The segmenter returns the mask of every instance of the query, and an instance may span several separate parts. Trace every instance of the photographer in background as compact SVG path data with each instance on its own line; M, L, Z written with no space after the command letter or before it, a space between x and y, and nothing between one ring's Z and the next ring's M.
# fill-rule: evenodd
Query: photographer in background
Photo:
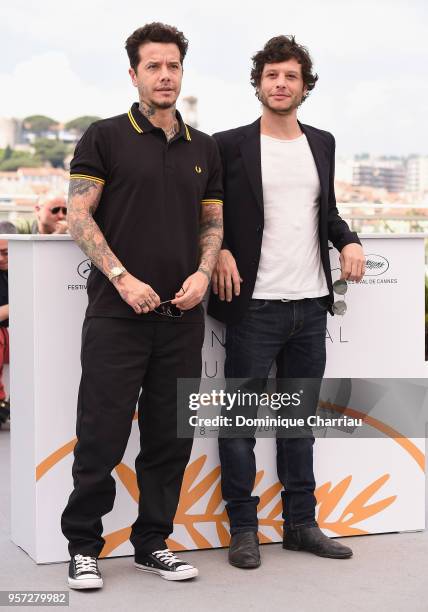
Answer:
M0 426L8 420L10 416L10 400L6 398L6 394L3 382L3 365L9 362L9 334L8 330L9 322L8 274L8 242L1 236L5 234L13 234L17 233L15 226L11 223L7 221L1 221L0 224Z
M15 223L18 233L27 234L64 234L68 233L68 225L66 220L67 210L66 198L62 192L50 192L40 196L34 207L36 219L32 222L26 219L17 219Z

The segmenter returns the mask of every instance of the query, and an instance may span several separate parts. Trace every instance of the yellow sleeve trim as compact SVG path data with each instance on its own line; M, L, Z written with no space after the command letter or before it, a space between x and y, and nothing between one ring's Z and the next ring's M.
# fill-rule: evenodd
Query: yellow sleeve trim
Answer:
M223 205L223 201L219 199L202 199L201 202L203 204L216 204Z
M70 177L70 179L87 179L92 180L99 183L104 185L106 181L97 177L92 176L83 174L71 174Z

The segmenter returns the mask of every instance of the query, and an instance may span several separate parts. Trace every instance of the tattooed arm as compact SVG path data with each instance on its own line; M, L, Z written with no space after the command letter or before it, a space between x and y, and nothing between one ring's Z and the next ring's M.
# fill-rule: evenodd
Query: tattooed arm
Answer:
M108 277L112 267L123 267L120 261L110 248L102 232L93 217L101 198L103 185L91 179L78 179L71 178L69 187L68 210L67 220L70 234L78 245L100 271ZM112 280L112 282L124 301L128 303L137 314L146 313L155 308L159 303L159 298L151 287L126 272Z
M122 267L120 260L116 257L109 247L99 227L93 218L93 215L98 206L102 193L103 185L95 181L88 179L75 179L71 178L69 187L68 210L67 219L70 233L74 240L97 268L107 276L113 267Z
M223 237L223 212L221 204L203 204L201 213L199 242L200 258L200 262L197 272L187 278L183 283L184 295L178 292L175 299L171 301L180 308L184 310L190 309L202 301L209 284L211 276L217 261L221 246Z
M217 261L223 238L223 209L222 205L216 204L204 204L202 208L200 226L200 240L199 244L200 250L200 261L198 270L206 275L209 283L213 271Z

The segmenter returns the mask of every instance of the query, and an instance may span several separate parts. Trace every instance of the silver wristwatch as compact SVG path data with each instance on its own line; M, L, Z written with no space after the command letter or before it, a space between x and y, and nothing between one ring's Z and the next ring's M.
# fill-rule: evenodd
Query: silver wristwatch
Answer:
M111 281L115 278L119 277L121 275L125 272L126 272L126 268L117 266L110 269L108 276L108 280Z

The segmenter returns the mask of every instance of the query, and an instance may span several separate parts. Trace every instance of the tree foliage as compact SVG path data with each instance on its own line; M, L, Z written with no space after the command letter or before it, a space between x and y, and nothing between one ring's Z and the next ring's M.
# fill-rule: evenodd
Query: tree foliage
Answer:
M9 159L13 156L13 149L9 146L11 145L7 145L3 152L2 159L2 161L5 161Z
M85 132L90 125L94 122L99 120L101 118L97 116L81 116L72 120L65 124L65 128L76 132L81 133Z
M35 133L40 134L47 131L57 125L58 125L58 122L50 117L42 115L32 115L27 117L23 120L23 124L25 129Z
M26 152L18 151L14 151L10 157L5 159L5 156L0 162L0 171L15 171L21 167L37 167L41 165L41 161L38 157Z
M64 159L69 151L69 149L67 145L60 141L43 138L35 139L34 146L37 157L43 161L48 161L55 167L64 167Z

